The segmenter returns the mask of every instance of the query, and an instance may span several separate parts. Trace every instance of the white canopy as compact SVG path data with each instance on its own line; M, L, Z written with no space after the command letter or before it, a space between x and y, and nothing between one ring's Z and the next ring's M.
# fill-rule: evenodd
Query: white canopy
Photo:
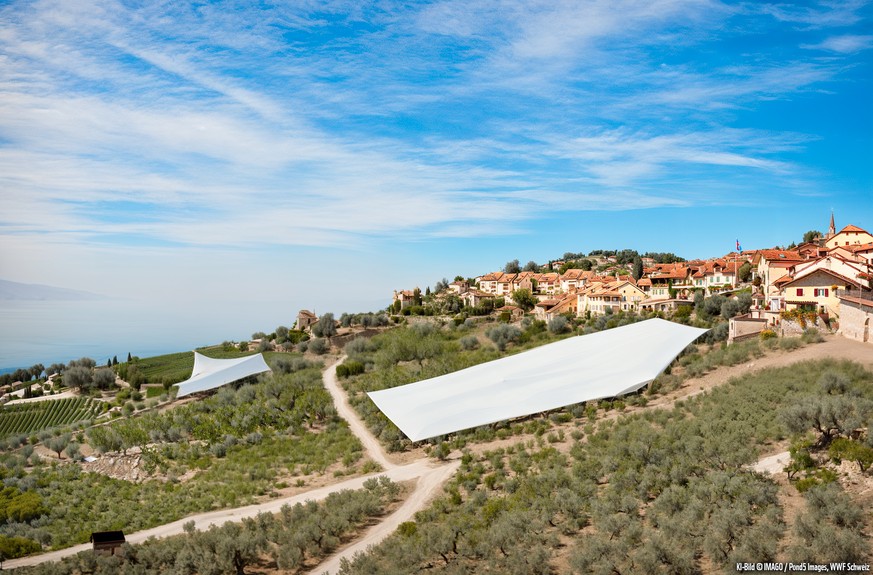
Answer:
M654 379L688 345L709 330L690 327L660 319L653 319L621 327L567 339L517 354L416 383L368 393L376 405L411 440L416 441L482 425L550 410L586 401L619 396L639 390Z
M192 375L189 379L178 384L177 398L194 393L213 389L254 374L270 371L270 367L266 363L261 353L234 359L218 359L210 358L194 351L194 364Z

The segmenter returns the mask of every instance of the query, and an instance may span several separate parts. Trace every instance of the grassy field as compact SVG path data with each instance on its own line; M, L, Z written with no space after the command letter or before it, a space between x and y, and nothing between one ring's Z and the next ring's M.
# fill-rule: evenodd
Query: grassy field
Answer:
M191 376L194 363L194 353L189 351L162 355L139 359L133 361L127 364L121 364L121 366L136 367L137 373L141 375L147 383L162 383L166 380L176 383L184 380ZM230 359L253 355L257 352L242 352L235 348L210 347L197 350L198 352L211 358L220 359ZM292 357L292 354L280 352L265 352L264 356L269 365L272 361L275 357ZM124 367L118 372L123 376ZM294 357L298 357L295 353Z
M69 424L90 419L100 413L101 401L83 398L65 398L57 400L50 400L7 406L0 409L0 438L11 435L31 432Z

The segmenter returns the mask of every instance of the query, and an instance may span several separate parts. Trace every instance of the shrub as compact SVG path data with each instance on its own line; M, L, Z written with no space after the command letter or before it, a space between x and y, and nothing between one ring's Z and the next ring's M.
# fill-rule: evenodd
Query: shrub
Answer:
M818 330L811 328L807 328L801 336L801 340L805 343L819 343L825 340Z
M505 350L507 344L518 341L521 335L521 330L515 326L502 324L492 327L486 331L486 337L492 340L500 351Z
M29 554L38 552L42 550L41 544L28 538L15 536L9 537L0 534L0 554L5 559L10 559L24 556Z
M802 341L798 338L782 338L779 343L779 345L783 350L790 351L800 348L802 345Z
M344 348L344 352L350 356L360 355L372 352L376 350L376 346L370 339L362 337L358 337L347 343Z
M479 346L479 342L478 338L474 335L469 335L462 338L458 341L460 345L463 350L476 350Z
M760 332L759 337L762 341L765 340L772 339L777 337L777 335L774 330L766 329L765 329Z
M342 364L337 367L337 376L345 378L354 375L365 373L365 365L359 361L347 360Z
M548 332L555 334L559 334L564 333L569 330L569 323L566 317L562 316L557 316L548 322Z
M293 358L289 359L283 358L278 358L273 361L272 366L275 371L279 373L289 374L304 370L319 365L315 362L309 361L303 358Z

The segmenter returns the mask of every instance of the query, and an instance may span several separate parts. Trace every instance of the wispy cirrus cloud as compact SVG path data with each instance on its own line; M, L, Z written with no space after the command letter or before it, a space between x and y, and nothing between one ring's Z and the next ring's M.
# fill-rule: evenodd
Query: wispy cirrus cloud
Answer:
M819 43L810 45L806 44L801 47L808 49L817 49L846 54L850 54L873 48L873 35L840 35L827 38Z
M303 2L266 9L244 2L225 7L159 3L135 9L111 0L73 3L44 1L8 4L2 11L0 75L4 85L0 110L0 198L4 203L0 232L73 234L111 242L126 234L186 245L353 245L362 239L488 235L559 210L611 210L734 202L749 178L776 186L787 177L807 177L793 159L813 137L765 128L732 128L736 111L796 94L836 78L841 64L749 55L715 62L696 55L743 34L726 31L725 21L756 17L740 7L716 1L680 0L605 2L437 2L422 6ZM849 55L869 41L869 36L844 34L819 43L822 48ZM770 19L798 24L813 20L813 12L776 5L762 10ZM859 10L822 7L834 27L851 25ZM729 173L737 185L699 190ZM106 214L110 208L125 216L114 222Z

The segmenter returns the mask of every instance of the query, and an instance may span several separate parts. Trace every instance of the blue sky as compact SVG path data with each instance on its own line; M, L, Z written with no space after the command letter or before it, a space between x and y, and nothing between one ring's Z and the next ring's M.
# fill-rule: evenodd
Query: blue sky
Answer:
M643 251L672 251L690 258L723 255L740 239L745 249L791 243L809 229L825 229L833 208L838 227L851 223L873 229L873 49L873 5L862 1L785 3L672 0L379 2L141 2L32 0L2 3L0 14L0 275L6 279L158 300L226 302L245 298L338 312L367 310L389 304L391 290L492 271L512 259L544 261L570 251L631 248Z

